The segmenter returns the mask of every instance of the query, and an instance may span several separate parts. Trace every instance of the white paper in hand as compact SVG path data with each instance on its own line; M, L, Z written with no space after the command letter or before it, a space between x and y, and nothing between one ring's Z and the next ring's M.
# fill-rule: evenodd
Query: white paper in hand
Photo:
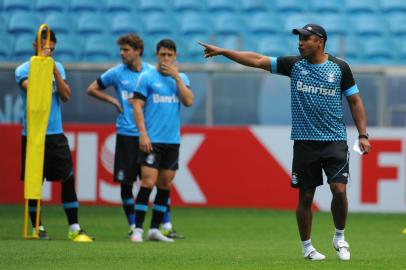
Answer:
M354 142L353 149L354 151L359 154L362 155L364 154L364 151L361 150L359 146L359 141L358 139Z

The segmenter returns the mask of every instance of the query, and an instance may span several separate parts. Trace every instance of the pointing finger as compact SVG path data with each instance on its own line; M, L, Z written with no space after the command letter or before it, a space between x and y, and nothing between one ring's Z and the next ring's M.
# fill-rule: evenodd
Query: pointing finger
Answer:
M198 44L206 48L208 47L208 45L200 41L197 41Z

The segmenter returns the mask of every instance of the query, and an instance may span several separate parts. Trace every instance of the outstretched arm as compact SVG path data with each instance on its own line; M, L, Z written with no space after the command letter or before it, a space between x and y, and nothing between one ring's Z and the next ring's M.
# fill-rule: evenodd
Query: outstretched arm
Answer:
M88 95L100 100L111 104L115 106L120 114L123 110L118 100L115 98L103 92L103 90L96 81L93 81L89 86L87 89L87 93Z
M269 57L254 52L242 51L230 50L223 48L217 47L213 45L203 43L199 41L198 44L204 47L204 54L205 58L213 57L214 56L222 55L238 63L246 66L258 68L263 69L269 71L271 70L271 63Z
M366 134L366 119L365 110L363 104L363 103L359 94L353 94L355 95L348 96L347 99L352 115L355 124L360 135L361 134ZM368 139L364 138L360 138L360 149L366 154L370 151L371 147Z

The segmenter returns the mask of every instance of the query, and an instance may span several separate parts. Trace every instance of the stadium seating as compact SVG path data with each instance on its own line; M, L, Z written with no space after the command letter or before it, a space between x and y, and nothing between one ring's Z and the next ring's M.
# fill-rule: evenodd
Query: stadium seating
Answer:
M33 43L35 36L28 34L25 34L18 36L16 40L15 40L13 56L13 60L21 62L23 61L27 61L31 58L30 57L34 55Z
M369 64L393 64L393 59L394 51L391 49L395 46L390 44L393 41L384 40L381 38L375 37L364 39L364 42L362 44L363 49L362 52L362 56L365 62Z
M109 13L129 12L135 11L136 9L135 3L131 1L127 0L107 0L106 3L105 7L105 11Z
M25 11L29 11L32 9L33 5L33 1L31 0L3 0L3 10L8 12Z
M336 57L344 58L345 56L344 48L345 44L345 40L343 36L329 36L327 40L325 51L331 55L335 56Z
M207 10L211 13L216 14L223 13L221 14L228 13L232 13L236 12L238 7L239 7L239 1L237 0L207 0Z
M35 7L37 11L46 12L62 12L66 10L67 8L67 1L61 0L57 1L53 0L37 0L36 5Z
M349 26L348 19L342 16L343 15L333 14L322 14L324 15L314 16L314 22L323 25L328 34L328 38L329 38L336 35L342 36L346 36L348 33Z
M351 19L353 31L357 34L361 36L384 36L386 33L388 28L385 21L380 18L380 16L372 15L360 15Z
M142 34L143 32L142 23L138 16L137 15L136 17L134 13L124 13L126 14L121 13L116 15L112 18L111 30L112 34L116 36L123 35L127 33L133 33Z
M17 42L20 36L27 34L34 35L42 22L47 22L58 35L76 36L81 40L85 40L91 35L97 34L108 35L114 40L119 36L130 32L137 33L148 42L154 42L164 37L174 38L186 52L185 57L188 61L202 61L194 55L195 51L190 42L191 37L202 36L211 41L235 47L265 50L265 45L256 44L260 40L268 38L283 39L287 42L298 42L292 35L291 30L309 23L319 23L326 28L328 35L328 45L331 51L361 63L369 63L373 57L366 57L362 49L352 50L352 46L348 47L348 40L353 40L356 35L358 39L378 37L387 42L389 50L396 52L400 45L395 45L389 41L406 37L406 1L400 0L250 0L93 0L0 0L0 34L5 33ZM73 54L63 47L64 59L82 61L85 41L77 54ZM17 57L13 54L4 55L4 49L0 61L12 61ZM400 53L387 56L392 61L406 61L403 57L397 58ZM384 59L382 50L371 50L371 54L376 53L378 58ZM151 51L146 54L154 60L154 44ZM350 51L349 55L341 53ZM93 57L87 57L88 61Z
M69 0L71 1L70 8L71 12L76 12L74 13L81 12L93 12L97 11L102 7L104 7L103 3L105 2L102 0L97 1L91 0Z
M165 35L170 36L178 29L177 24L173 17L168 15L157 13L159 14L155 13L148 16L144 17L145 29L145 33L148 35Z
M291 55L296 55L298 54L297 50L297 46L293 46L293 41L287 42L287 40L283 38L265 37L264 38L260 38L257 43L257 51L262 54L269 56L278 57L276 56Z
M406 63L406 39L405 37L397 40L396 40L398 44L399 52L398 59L399 63Z
M109 30L110 32L110 23L106 18L106 17L101 14L95 13L83 13L79 18L77 29L78 34L84 35L108 33Z
M406 14L406 1L402 0L383 0L385 1L381 1L381 7L382 11L386 14L401 13L404 15Z
M203 16L198 13L188 13L181 17L180 20L179 27L180 25L180 32L185 36L200 34L208 34L211 28L211 23L206 16Z
M307 1L303 0L302 1L290 0L275 0L275 5L277 12L284 15L288 15L294 13L302 13L307 11L308 6Z
M241 8L244 13L251 14L258 14L267 13L269 10L269 4L268 6L269 1L265 0L242 0L241 4Z
M174 0L173 8L176 12L181 14L185 12L203 12L205 8L204 2L200 0Z
M7 30L7 25L8 19L3 16L2 17L0 13L0 34L5 33Z
M362 55L362 49L360 39L358 36L351 35L344 38L344 46L342 49L343 55L343 59L347 61L351 64L358 64L363 62Z
M304 13L306 14L295 14L285 17L284 16L285 24L284 30L286 34L291 34L293 28L300 28L307 24L315 21L313 14L309 13L309 14Z
M312 11L314 12L326 14L330 14L332 13L336 14L341 12L343 7L342 2L341 0L328 0L330 1L322 0L312 0Z
M154 13L159 12L167 12L168 10L169 3L167 1L155 0L139 0L139 6L138 4L139 11L143 13L144 14L152 12Z
M249 19L247 17L246 21L250 20L249 24L248 22L248 27L249 33L258 36L279 34L283 32L283 25L279 17L277 16L269 16L268 14L260 13L256 13L258 14L248 15Z
M39 25L39 21L37 16L35 13L23 12L16 12L11 15L9 20L8 27L8 32L12 34L34 34L37 32Z
M51 13L46 16L45 21L49 26L56 34L60 34L61 33L66 34L74 31L76 27L76 26L71 16L69 16L64 13L56 12L58 13Z
M0 35L0 44L2 44L0 47L0 61L4 61L8 60L11 55L12 57L14 42L13 38L10 38L5 35Z
M401 36L405 37L406 35L406 19L405 15L395 14L397 15L393 15L387 16L388 25L390 34L394 37L398 38Z
M232 14L222 14L215 17L213 18L215 18L213 22L213 30L215 35L238 35L245 32L245 24L242 18L239 16Z
M57 35L57 42L55 50L53 53L53 58L58 61L65 62L75 62L81 59L79 57L80 55L82 46L81 45L81 40L74 35L64 34L60 35Z
M117 61L119 53L119 50L115 43L114 39L109 35L93 35L88 37L85 41L82 53L82 57L85 61L100 62L106 62Z
M379 4L380 4L379 0L355 0L357 1L351 0L345 0L345 7L348 15L349 14L353 15L366 14L370 14L377 13L379 9Z

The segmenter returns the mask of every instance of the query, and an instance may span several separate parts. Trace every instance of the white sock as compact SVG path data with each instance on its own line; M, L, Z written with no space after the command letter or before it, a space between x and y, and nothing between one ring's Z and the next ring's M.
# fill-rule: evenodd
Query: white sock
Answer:
M69 225L69 230L75 232L80 230L80 225L78 223L74 223L74 224Z
M333 239L334 243L336 243L340 240L344 240L345 239L344 236L344 229L342 230L335 229L335 233Z
M172 226L171 222L167 222L162 224L162 229L167 231L171 231L172 230Z
M131 224L129 227L129 228L131 231L135 230L135 224Z
M302 245L302 252L303 256L309 249L314 249L314 248L311 242L311 239L309 239L305 241L301 241Z

